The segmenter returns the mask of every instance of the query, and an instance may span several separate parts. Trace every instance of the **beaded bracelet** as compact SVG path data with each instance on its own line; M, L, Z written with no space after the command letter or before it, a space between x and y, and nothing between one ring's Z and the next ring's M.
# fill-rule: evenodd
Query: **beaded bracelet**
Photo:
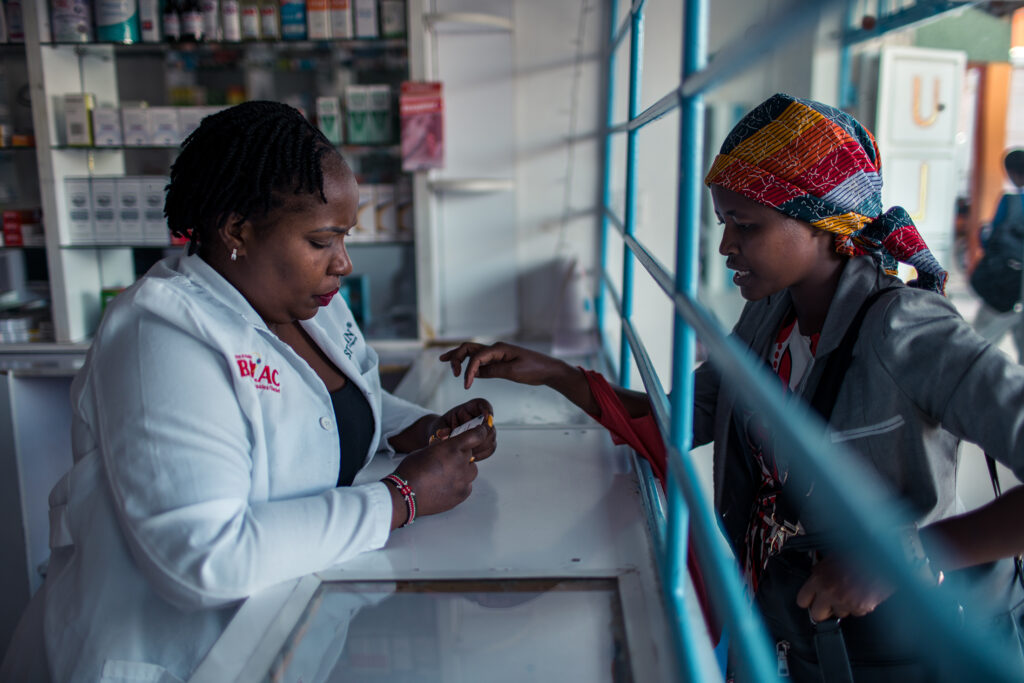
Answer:
M416 495L409 484L408 481L396 474L392 473L383 478L381 482L389 482L394 485L402 496L406 503L408 512L408 518L399 528L412 525L416 515L416 506L415 499Z

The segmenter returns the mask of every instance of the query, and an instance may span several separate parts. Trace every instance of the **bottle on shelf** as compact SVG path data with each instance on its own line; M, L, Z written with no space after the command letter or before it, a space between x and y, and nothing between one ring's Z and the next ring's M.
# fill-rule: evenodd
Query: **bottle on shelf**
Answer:
M216 0L200 0L200 6L203 23L203 36L206 41L216 41L221 40L222 36L220 3Z
M241 0L241 40L252 41L261 39L260 24L260 8L258 0Z
M166 43L167 42L175 43L181 41L181 31L180 0L164 0L162 16L163 32Z
M96 39L101 42L110 42L131 43L138 42L140 38L138 18L138 6L136 0L97 0L94 5Z
M55 42L92 42L94 38L92 19L92 10L90 0L50 0L52 37Z
M202 41L204 36L203 31L204 25L202 8L199 0L182 0L180 6L181 42L198 42Z
M260 31L262 38L266 40L277 41L281 39L281 32L279 0L260 0L259 6L260 18Z
M161 4L160 0L139 0L139 13L140 35L141 42L148 43L156 43L161 42L162 38L161 26L162 22Z
M221 22L222 40L225 42L241 42L241 12L239 0L221 0L220 6L221 14Z

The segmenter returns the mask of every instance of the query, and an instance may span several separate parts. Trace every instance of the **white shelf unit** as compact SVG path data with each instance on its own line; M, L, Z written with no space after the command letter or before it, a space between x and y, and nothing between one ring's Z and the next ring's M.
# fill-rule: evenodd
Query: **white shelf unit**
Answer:
M301 60L303 53L334 61L336 54L373 50L403 53L408 42L401 39L324 41L285 41L277 43L209 44L181 48L165 44L137 44L132 47L100 43L50 44L48 3L42 1L25 9L26 57L29 76L38 165L40 203L43 208L51 306L56 345L88 343L101 317L101 289L128 286L136 277L136 250L141 247L160 249L158 245L110 245L96 246L72 244L65 202L64 178L74 177L120 176L131 172L140 154L165 155L167 172L176 148L145 147L85 148L65 146L59 102L63 94L92 93L96 102L114 106L136 99L139 89L153 91L153 83L126 82L117 62L137 59L164 69L164 55L174 51L197 53L237 50L257 56L229 67L243 71L245 90L255 98L286 99L273 96L274 81L273 64L283 60L277 52L286 50L289 59ZM373 306L382 301L396 321L378 325L380 339L418 339L418 293L415 285L416 245L406 242L366 242L351 244L357 269L370 277ZM360 161L374 156L392 158L395 174L400 173L400 149L396 143L378 146L342 144L338 147L358 171ZM359 270L361 261L373 272ZM259 55L266 56L265 64L259 64ZM355 82L349 73L344 82Z

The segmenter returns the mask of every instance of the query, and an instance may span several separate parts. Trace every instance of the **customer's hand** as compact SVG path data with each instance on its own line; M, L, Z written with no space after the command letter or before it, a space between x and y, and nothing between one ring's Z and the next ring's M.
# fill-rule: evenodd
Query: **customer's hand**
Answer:
M466 390L470 388L475 378L499 378L530 385L550 385L561 375L576 371L565 363L547 355L503 342L486 346L478 343L467 342L440 355L440 361L450 363L453 373L457 378L462 372L462 362L468 361L465 369L464 384Z
M490 403L482 398L476 398L456 406L434 420L428 426L428 437L446 438L451 431L468 421L480 415L493 415L493 409ZM487 458L494 452L496 445L496 431L493 426L486 424L482 425L487 428L487 437L482 444L475 448L472 454L477 462Z
M486 425L482 425L451 438L438 441L431 445L409 454L396 469L394 473L406 480L414 493L418 517L444 512L454 507L466 499L472 491L472 483L478 473L474 451L482 447L493 436ZM394 506L392 529L400 526L407 520L407 512L404 500L395 488L389 484L388 488L391 493Z
M873 611L893 593L891 587L876 578L867 575L856 566L844 561L839 557L833 555L825 558L813 566L810 577L798 592L796 601L799 606L809 610L810 617L816 621L823 621L832 617L863 616Z

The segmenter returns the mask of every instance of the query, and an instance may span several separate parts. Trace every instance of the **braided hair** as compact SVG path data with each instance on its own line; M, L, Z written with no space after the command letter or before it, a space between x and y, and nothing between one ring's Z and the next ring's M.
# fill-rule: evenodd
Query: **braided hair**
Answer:
M171 167L164 210L171 234L189 239L189 253L206 252L223 222L233 218L239 224L250 218L264 218L270 210L282 204L281 193L317 194L325 204L322 164L325 154L338 154L332 144L294 107L271 101L249 101L207 116L182 144L181 151Z

